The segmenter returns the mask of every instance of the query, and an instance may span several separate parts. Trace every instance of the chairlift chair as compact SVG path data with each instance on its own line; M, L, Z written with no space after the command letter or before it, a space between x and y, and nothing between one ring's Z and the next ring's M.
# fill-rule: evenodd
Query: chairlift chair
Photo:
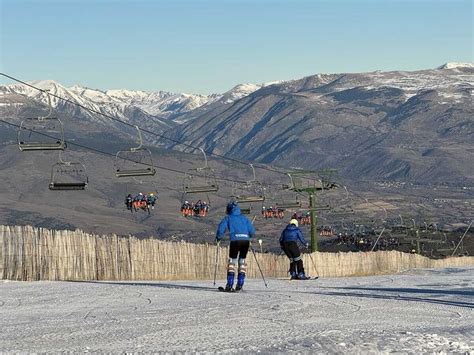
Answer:
M51 116L53 110L49 93L46 92L48 100L49 112L45 117L28 118L20 122L17 138L18 146L20 151L41 151L64 150L66 146L64 134L64 127L62 121L59 119Z
M249 164L252 170L253 174L253 179L247 181L243 183L238 182L234 183L231 196L237 203L242 204L250 204L265 201L265 196L264 189L262 185L256 178L255 170L253 164Z
M303 192L309 190L319 191L328 190L339 187L338 185L325 179L316 179L311 176L312 172L300 171L295 171L291 173L287 173L290 179L290 185L284 185L284 188L290 190Z
M327 211L331 210L331 207L328 205L319 205L321 206L309 207L305 209L308 211L313 211L318 212L323 211Z
M241 210L241 214L246 215L250 215L252 210L251 205L250 207L246 207L239 209Z
M280 191L280 196L276 197L274 202L275 208L285 210L288 209L302 209L302 202L300 201L298 193L294 192L294 182L290 174L287 174L290 179L290 185L283 184L281 193Z
M200 149L204 156L205 163L203 167L193 168L189 172L185 173L183 185L183 193L188 194L193 194L214 192L218 192L219 188L214 170L210 167L208 165L207 157L204 150L201 147Z
M332 215L342 215L351 214L355 214L355 211L350 206L346 207L344 207L338 206L340 207L333 208L329 208L330 212L328 212Z
M115 160L116 176L120 178L125 177L155 176L156 170L153 165L152 154L150 150L142 147L143 143L141 131L138 126L135 126L138 132L139 138L139 146L130 148L126 150L117 151Z
M49 184L49 190L59 191L84 190L88 184L88 177L86 173L86 167L81 163L75 162L63 161L60 153L59 162L53 165L51 172L51 180Z

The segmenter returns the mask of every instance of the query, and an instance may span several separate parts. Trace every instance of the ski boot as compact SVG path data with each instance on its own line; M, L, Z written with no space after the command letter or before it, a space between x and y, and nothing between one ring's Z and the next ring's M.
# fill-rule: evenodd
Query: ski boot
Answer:
M234 292L234 288L233 287L235 274L234 270L234 266L235 262L234 263L232 259L230 259L228 264L227 271L227 283L225 287L225 291L228 292Z
M239 273L238 276L237 284L235 290L236 291L241 291L244 284L245 278L245 273Z
M290 280L297 280L298 278L298 276L296 272L290 272Z
M308 276L306 276L304 272L300 272L297 277L298 280L308 280L311 278Z

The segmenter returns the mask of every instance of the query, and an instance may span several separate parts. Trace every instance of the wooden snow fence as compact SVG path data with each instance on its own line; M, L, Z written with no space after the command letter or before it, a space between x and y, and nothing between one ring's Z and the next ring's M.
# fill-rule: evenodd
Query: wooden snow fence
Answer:
M183 242L168 242L150 238L141 240L133 237L121 237L114 235L101 236L86 233L82 231L57 231L27 226L0 226L0 275L3 279L29 281L36 280L160 280L213 279L216 254L216 246L212 244L195 244ZM378 251L376 252L341 253L320 253L304 254L303 259L308 274L326 277L359 276L392 273L413 268L461 267L474 265L474 257L455 257L438 260L434 260L415 254L408 254L395 251ZM285 256L268 253L256 253L257 260L266 278L278 278L287 277L288 260ZM221 246L218 267L218 279L225 278L228 248ZM247 258L249 278L257 278L261 277L253 255L250 250Z

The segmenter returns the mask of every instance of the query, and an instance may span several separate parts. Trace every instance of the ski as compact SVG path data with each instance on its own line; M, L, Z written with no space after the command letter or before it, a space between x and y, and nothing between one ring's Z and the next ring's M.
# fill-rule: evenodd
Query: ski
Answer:
M232 293L236 291L232 288L231 290L227 291L224 287L220 286L219 288L218 286L218 290L222 292L225 292Z

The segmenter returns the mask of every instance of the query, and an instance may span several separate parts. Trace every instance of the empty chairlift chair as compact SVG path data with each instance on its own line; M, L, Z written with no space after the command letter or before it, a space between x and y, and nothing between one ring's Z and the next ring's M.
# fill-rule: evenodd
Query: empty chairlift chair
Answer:
M47 94L49 109L48 115L44 117L28 118L22 121L19 128L17 137L18 145L20 151L39 151L64 150L66 146L64 135L64 129L63 124L59 118L51 117L52 111L51 99L49 93Z
M275 208L286 210L287 209L300 209L302 206L302 202L300 201L298 193L294 191L294 183L292 178L290 174L286 174L290 177L290 185L283 185L279 196L275 197Z
M88 178L85 167L82 163L74 162L63 161L60 152L60 161L53 165L51 172L51 180L49 184L49 190L60 191L84 190L88 184Z
M136 127L139 135L139 146L131 148L127 150L118 151L116 154L115 164L116 170L116 177L126 177L155 176L156 170L153 165L152 152L148 149L142 147L143 142L141 132L137 125Z
M235 183L233 187L231 198L237 202L241 205L241 214L251 214L253 205L259 203L263 208L263 203L265 200L265 195L263 185L256 178L255 170L253 164L249 164L252 170L253 175L253 179L242 183Z

